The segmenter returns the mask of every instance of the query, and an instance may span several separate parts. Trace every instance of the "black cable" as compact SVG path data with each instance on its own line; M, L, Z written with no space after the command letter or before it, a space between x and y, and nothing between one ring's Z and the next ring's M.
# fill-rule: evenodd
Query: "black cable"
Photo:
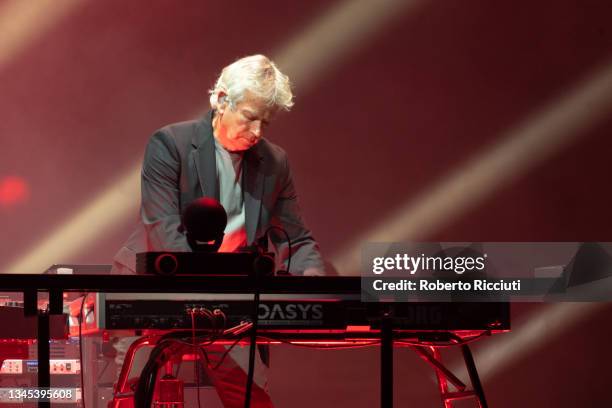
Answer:
M455 342L445 344L428 341L424 341L422 342L418 341L414 342L409 341L397 340L394 342L397 344L402 344L410 346L442 347L445 348L455 347L469 344L474 342L487 335L491 334L489 330L485 330L477 335L471 337L467 339L456 340Z
M147 362L142 370L134 395L135 407L138 408L148 408L151 406L154 388L158 370L160 366L164 363L163 358L163 354L166 350L168 348L175 344L172 338L162 338L153 349L150 354Z
M78 317L79 329L78 327L79 343L79 359L80 369L81 391L81 395L82 407L84 408L86 407L85 398L84 369L83 352L82 323L83 323L83 315L84 305L87 298L90 292L86 292L81 303Z
M147 362L142 370L140 378L134 395L134 399L136 408L150 407L152 400L157 374L159 369L165 362L164 354L166 350L174 345L187 348L187 350L196 351L208 365L209 363L207 356L202 351L200 346L214 343L219 336L223 333L226 320L225 315L220 311L211 312L206 309L197 310L210 322L213 335L205 337L206 340L202 342L195 342L203 338L195 335L198 331L195 326L195 318L196 310L190 311L192 319L192 329L171 332L162 336L153 349L150 354ZM199 379L198 360L196 357L194 366L198 390L199 395ZM215 317L222 316L222 323L220 328ZM192 342L187 342L181 339L181 337L190 338ZM170 352L166 358L167 359L172 358ZM198 405L200 403L198 394Z
M165 363L167 359L171 358L172 353L169 353L164 359L164 353L171 347L177 345L193 352L193 343L183 341L177 338L172 338L177 333L168 333L161 338L151 352L147 362L142 370L134 396L135 408L147 408L151 406L154 389L158 371L161 366ZM185 332L180 334L184 336Z
M207 340L204 342L198 343L198 346L203 354L208 368L211 368L213 370L217 370L223 363L227 356L231 351L237 345L246 337L248 333L242 335L236 339L222 355L217 363L213 365L210 362L210 360L207 355L206 350L202 348L213 343L218 339L214 339L213 341ZM179 339L174 339L177 343L182 344L186 346L192 346L193 342L189 343L183 340ZM262 336L257 338L263 338ZM195 338L198 339L198 337Z
M270 226L266 231L264 235L264 236L268 237L268 235L269 231L275 229L279 230L283 232L287 240L289 253L287 267L287 274L290 274L290 270L292 254L292 248L291 241L289 235L285 229L281 227L277 226Z
M223 354L218 362L214 366L210 367L211 369L216 370L221 366L227 356L230 352L246 335L235 340Z
M203 347L213 344L217 339L208 339L205 341L197 343L199 350L202 354L203 358L206 363L207 367L215 370L219 368L231 350L242 340L246 337L246 333L235 340L223 354L218 362L214 365L211 364L206 351ZM193 341L189 343L183 340L177 338L172 340L178 343L187 346L191 346L194 344ZM196 337L196 339L200 339L202 337Z
M183 345L189 347L193 347L193 343L184 339L178 338L172 338L171 340L175 343ZM210 345L215 342L214 341L212 342L208 340L196 344L201 347L202 347ZM196 339L200 339L200 337L196 337Z
M178 361L176 367L176 371L177 372L173 373L173 376L178 378L180 371L182 367L182 359Z
M98 381L99 383L101 379L107 368L109 367L111 360L109 360L111 359L107 360L105 365L101 371L98 375Z

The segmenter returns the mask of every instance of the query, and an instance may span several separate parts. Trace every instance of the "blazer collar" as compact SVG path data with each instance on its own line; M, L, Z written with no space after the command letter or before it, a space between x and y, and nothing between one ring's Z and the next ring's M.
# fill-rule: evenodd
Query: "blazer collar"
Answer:
M204 196L219 200L219 192L216 171L215 145L212 127L212 117L213 111L211 110L206 114L204 118L197 123L195 131L192 138L192 144L195 149L191 152L193 157L203 195Z

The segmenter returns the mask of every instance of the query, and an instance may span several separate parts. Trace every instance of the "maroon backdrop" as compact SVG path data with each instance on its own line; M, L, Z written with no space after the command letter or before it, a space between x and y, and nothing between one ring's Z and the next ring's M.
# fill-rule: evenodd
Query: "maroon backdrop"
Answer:
M390 24L339 64L333 64L307 88L296 87L296 107L272 124L268 137L288 150L304 213L326 256L332 257L345 243L427 188L539 108L558 100L568 89L612 57L611 6L608 2L579 0L504 2L469 0L458 2L426 1ZM221 68L238 57L259 52L272 55L305 26L326 13L331 1L296 2L211 2L194 1L110 1L85 3L0 69L0 178L21 177L30 189L25 200L0 206L1 228L0 269L7 266L115 181L141 157L149 134L166 123L187 119L207 104L207 91ZM610 119L581 132L576 143L534 168L440 230L421 239L456 241L612 241L612 192L609 187ZM553 338L542 337L539 346L504 366L500 373L483 381L492 407L602 406L607 399L608 368L612 360L607 338L612 332L605 314L612 309L606 306ZM377 349L331 352L300 350L282 346L273 353L272 394L279 407L371 407L377 405ZM431 408L439 405L429 367L405 349L397 352L397 403ZM53 260L58 263L107 263L133 227L124 222L72 258ZM542 311L544 305L516 305L513 312L517 318ZM479 347L495 346L495 337L476 346L476 360Z

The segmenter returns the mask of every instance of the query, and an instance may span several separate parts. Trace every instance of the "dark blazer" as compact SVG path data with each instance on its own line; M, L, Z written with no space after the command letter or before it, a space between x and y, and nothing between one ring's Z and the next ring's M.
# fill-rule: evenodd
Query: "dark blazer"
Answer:
M205 196L219 199L219 190L216 172L215 146L212 128L212 110L203 119L168 125L154 133L146 148L141 177L141 190L142 198L139 223L135 231L114 258L114 273L135 273L135 253L147 251L191 251L184 233L180 231L180 214L193 200ZM249 246L261 237L270 226L279 226L285 229L290 236L292 249L291 273L300 274L306 269L313 268L323 271L323 264L318 246L302 219L287 157L284 150L263 138L244 154L244 198L247 239ZM269 234L276 250L278 266L286 267L288 256L288 246L283 233L273 228Z

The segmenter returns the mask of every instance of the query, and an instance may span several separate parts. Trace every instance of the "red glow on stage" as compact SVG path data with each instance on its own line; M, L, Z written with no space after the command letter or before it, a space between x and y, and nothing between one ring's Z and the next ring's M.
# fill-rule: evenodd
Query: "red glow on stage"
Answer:
M12 176L6 176L0 180L0 206L9 207L25 202L29 197L29 188L25 180L20 177Z

